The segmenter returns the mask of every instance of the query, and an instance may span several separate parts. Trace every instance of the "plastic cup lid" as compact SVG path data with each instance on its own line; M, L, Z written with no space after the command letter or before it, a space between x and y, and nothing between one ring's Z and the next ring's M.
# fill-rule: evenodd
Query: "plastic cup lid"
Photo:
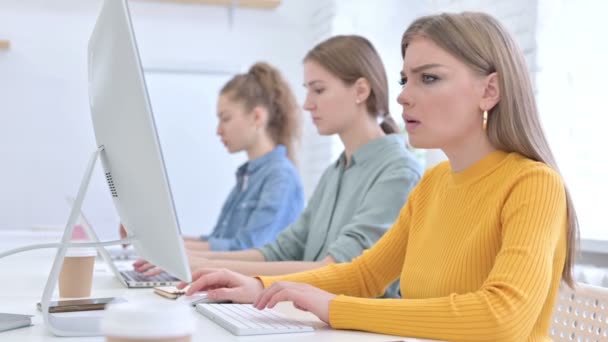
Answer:
M185 303L181 302L157 301L150 300L148 301L143 301L111 304L107 306L101 324L101 328L104 335L128 338L155 338L178 337L191 335L194 331L195 323L189 306Z
M96 256L98 251L94 248L68 248L68 249L65 256L68 257L83 257Z

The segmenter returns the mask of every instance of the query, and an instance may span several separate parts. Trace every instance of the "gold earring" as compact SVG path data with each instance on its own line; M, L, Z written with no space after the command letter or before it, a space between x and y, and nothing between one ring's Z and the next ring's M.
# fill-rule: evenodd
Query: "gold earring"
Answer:
M483 121L482 125L484 132L487 128L488 114L487 110L486 109L483 114Z

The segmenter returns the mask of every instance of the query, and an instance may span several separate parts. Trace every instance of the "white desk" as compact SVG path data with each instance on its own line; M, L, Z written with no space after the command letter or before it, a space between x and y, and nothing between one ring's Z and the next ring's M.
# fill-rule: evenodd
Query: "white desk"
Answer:
M48 341L65 340L65 338L53 336L45 327L40 313L36 309L36 304L40 299L54 256L55 250L37 250L11 256L0 260L0 312L16 313L33 315L33 326L0 333L0 341ZM317 342L332 341L346 341L350 342L365 341L426 341L424 340L361 332L333 330L313 315L296 309L289 303L282 303L277 306L280 311L288 316L315 326L315 332L311 333L283 335L266 335L251 337L236 337L192 309L192 314L196 320L196 330L192 341L286 341L313 341ZM168 300L154 294L151 289L126 289L113 276L100 259L96 261L92 297L122 297L132 301L147 299L162 301ZM40 237L29 232L20 233L0 231L0 251L29 244L59 241L57 236ZM71 338L71 341L105 341L101 336L93 338Z

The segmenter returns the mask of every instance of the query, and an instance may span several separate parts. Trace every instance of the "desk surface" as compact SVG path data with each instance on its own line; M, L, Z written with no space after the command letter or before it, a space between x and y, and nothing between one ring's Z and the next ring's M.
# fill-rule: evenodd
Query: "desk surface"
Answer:
M37 250L14 255L0 260L0 312L27 314L32 315L33 326L0 333L0 341L53 341L63 339L52 335L45 327L41 314L36 309L36 304L40 299L54 256L55 250ZM280 303L277 307L283 314L315 327L315 333L289 334L289 341L347 341L351 342L364 341L425 341L425 340L362 332L337 330L332 329L311 314L294 308L290 303ZM168 300L154 294L151 289L126 289L114 276L100 258L96 262L92 297L122 297L131 301L144 300L153 300L164 301ZM214 341L285 341L285 335L264 335L252 337L239 337L235 336L193 310L191 315L195 316L196 328L193 341L205 340ZM41 236L30 232L19 233L0 231L0 251L30 244L59 241L56 235ZM104 341L101 336L91 338L78 338L78 341Z

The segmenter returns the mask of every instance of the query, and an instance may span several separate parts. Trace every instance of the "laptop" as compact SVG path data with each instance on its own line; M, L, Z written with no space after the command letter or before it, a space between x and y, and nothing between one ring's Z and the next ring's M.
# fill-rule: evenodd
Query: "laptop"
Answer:
M175 286L181 282L179 279L165 272L152 277L146 277L141 273L135 271L132 267L132 261L138 257L132 252L125 251L123 254L116 248L98 248L101 258L106 262L110 269L121 283L128 288L151 288L159 286ZM94 234L92 226L81 209L77 222L81 224L84 229L86 234ZM65 197L70 209L73 204L74 200L70 197ZM120 250L123 247L119 246ZM129 256L127 259L125 255ZM111 253L107 250L110 249Z

